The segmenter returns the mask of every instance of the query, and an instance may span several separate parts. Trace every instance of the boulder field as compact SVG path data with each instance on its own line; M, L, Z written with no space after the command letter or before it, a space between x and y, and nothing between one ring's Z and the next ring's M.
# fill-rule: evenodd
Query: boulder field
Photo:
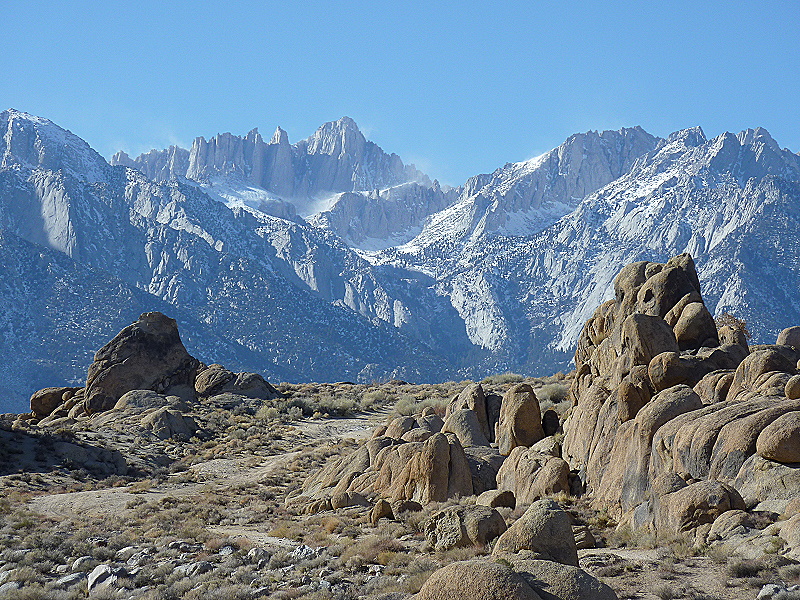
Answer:
M586 496L597 510L604 510L625 529L646 531L657 536L689 535L699 545L719 538L725 527L714 527L718 519L734 514L783 515L800 493L800 326L784 330L773 345L748 346L746 324L728 316L718 325L704 303L694 262L686 253L664 263L638 262L624 266L614 281L614 298L600 305L582 329L575 354L576 369L568 397L571 405L559 421L552 410L543 415L535 391L526 383L515 384L501 396L473 383L451 400L443 416L429 409L417 415L393 418L351 455L334 460L307 479L301 494L289 500L308 512L319 511L333 494L356 493L372 501L431 503L475 495L483 498L510 497L504 505L529 504L560 493ZM462 523L453 536L461 543L474 537L466 529L476 529L474 513L452 510L430 526L434 533L446 523ZM800 555L800 548L786 542L781 551L788 557ZM464 582L482 570L466 563ZM492 536L508 535L492 524ZM509 587L521 580L507 574Z
M50 387L35 392L30 399L31 414L20 416L44 428L70 427L88 420L94 428L106 426L122 431L134 428L160 439L188 440L199 428L189 414L196 401L223 398L226 394L263 399L275 398L281 394L260 375L255 373L234 373L217 364L206 366L188 353L181 340L176 321L158 312L143 313L137 321L126 327L97 352L88 370L85 386L81 387Z
M686 536L696 544L720 544L729 552L748 558L767 551L800 561L800 327L787 328L772 345L749 346L745 324L732 317L716 321L704 304L693 259L686 253L662 263L638 262L625 266L614 280L614 298L600 305L584 326L578 339L566 410L543 410L535 389L524 381L505 388L502 395L480 384L469 384L438 413L431 407L411 416L393 416L350 453L332 458L286 498L286 507L307 514L359 506L369 511L373 525L409 511L429 511L423 527L429 546L439 552L465 546L480 546L489 556L450 564L435 573L419 591L418 600L442 598L615 598L612 590L579 568L577 550L592 544L552 497L582 496L624 529L664 538ZM257 373L234 373L217 364L206 366L185 351L175 321L159 313L145 313L97 352L83 387L46 388L32 395L30 420L42 427L71 426L85 421L121 430L135 426L157 439L188 440L199 428L189 413L195 402L235 395L267 400L280 394ZM118 456L96 458L109 473L125 471Z

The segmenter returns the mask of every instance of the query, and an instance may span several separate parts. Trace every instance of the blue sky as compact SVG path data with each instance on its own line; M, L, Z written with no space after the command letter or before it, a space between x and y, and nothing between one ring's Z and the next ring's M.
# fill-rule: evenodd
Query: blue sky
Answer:
M354 118L369 138L444 182L457 185L471 175L540 154L576 132L639 125L657 135L700 124L709 136L756 126L766 127L781 145L800 152L800 2L492 2L317 2L46 2L6 0L3 11L5 24L1 45L0 104L44 116L80 135L107 158L120 148L134 154L173 143L189 145L194 137L228 131L242 135L257 126L266 138L280 124L293 142L310 135L319 124L346 115Z

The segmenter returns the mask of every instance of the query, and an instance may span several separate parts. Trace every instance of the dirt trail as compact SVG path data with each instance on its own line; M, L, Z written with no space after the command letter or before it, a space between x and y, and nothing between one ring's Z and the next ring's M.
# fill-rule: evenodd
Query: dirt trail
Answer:
M176 482L181 476L176 476L162 484L146 490L138 490L133 486L120 487L89 491L54 494L35 498L28 504L31 510L50 517L67 517L80 515L100 517L123 514L131 502L142 500L146 502L158 501L167 496L184 496L202 493L217 486L234 487L258 482L283 468L299 455L300 451L296 450L267 457L252 455L245 455L232 458L218 458L193 465L190 470L196 474L199 482ZM368 436L374 426L385 419L388 409L360 414L350 418L304 419L295 424L301 446L316 440L330 442L347 438L362 439Z

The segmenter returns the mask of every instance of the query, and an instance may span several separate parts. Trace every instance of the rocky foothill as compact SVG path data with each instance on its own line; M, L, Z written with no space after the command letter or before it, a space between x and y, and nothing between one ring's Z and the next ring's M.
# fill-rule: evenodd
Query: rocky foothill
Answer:
M0 419L0 480L6 493L0 501L0 598L234 598L576 600L627 598L800 599L800 326L783 330L774 344L749 346L747 324L729 315L715 319L705 306L693 260L687 253L662 263L638 262L624 266L614 281L614 298L600 305L579 334L573 373L537 379L506 374L474 382L414 386L400 380L366 386L349 383L272 386L259 375L203 364L183 348L175 321L159 313L146 313L97 352L82 387L47 388L32 394L30 413Z

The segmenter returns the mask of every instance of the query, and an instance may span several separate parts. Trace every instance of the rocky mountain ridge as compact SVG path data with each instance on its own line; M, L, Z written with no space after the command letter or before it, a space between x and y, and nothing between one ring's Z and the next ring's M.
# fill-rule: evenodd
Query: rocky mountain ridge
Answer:
M799 157L783 149L762 128L706 139L699 127L658 139L637 128L573 135L561 146L536 159L508 165L451 190L423 180L395 183L406 176L391 168L374 171L392 185L377 190L334 193L335 202L303 220L288 201L243 179L252 177L257 135L219 137L202 152L198 143L193 164L197 177L218 178L214 184L169 175L169 181L155 181L138 169L108 164L81 139L43 119L12 110L1 113L0 221L8 248L31 248L31 259L13 277L22 283L5 287L9 307L28 297L52 298L42 314L49 324L34 329L59 340L58 313L82 314L62 306L51 290L81 286L80 278L110 278L128 291L119 298L154 297L154 307L178 317L191 344L208 339L236 368L260 371L280 380L400 377L418 381L476 376L505 370L534 371L568 369L573 346L591 306L613 295L612 280L620 264L634 260L663 260L687 250L694 255L707 304L713 313L728 311L747 319L756 335L767 339L797 319ZM325 186L357 186L356 156L391 157L361 141L354 124L343 119L291 148L301 147L309 160L303 177L325 172ZM191 161L178 148L144 157L138 166L160 179ZM64 255L78 266L55 274L27 271L35 264L35 247ZM94 305L145 313L147 307L118 301L95 286L83 286ZM61 382L75 380L75 366L53 366ZM5 345L18 353L23 335L5 334ZM288 146L288 138L280 130L266 146ZM22 401L30 392L9 384L9 391ZM23 356L47 364L39 349Z

